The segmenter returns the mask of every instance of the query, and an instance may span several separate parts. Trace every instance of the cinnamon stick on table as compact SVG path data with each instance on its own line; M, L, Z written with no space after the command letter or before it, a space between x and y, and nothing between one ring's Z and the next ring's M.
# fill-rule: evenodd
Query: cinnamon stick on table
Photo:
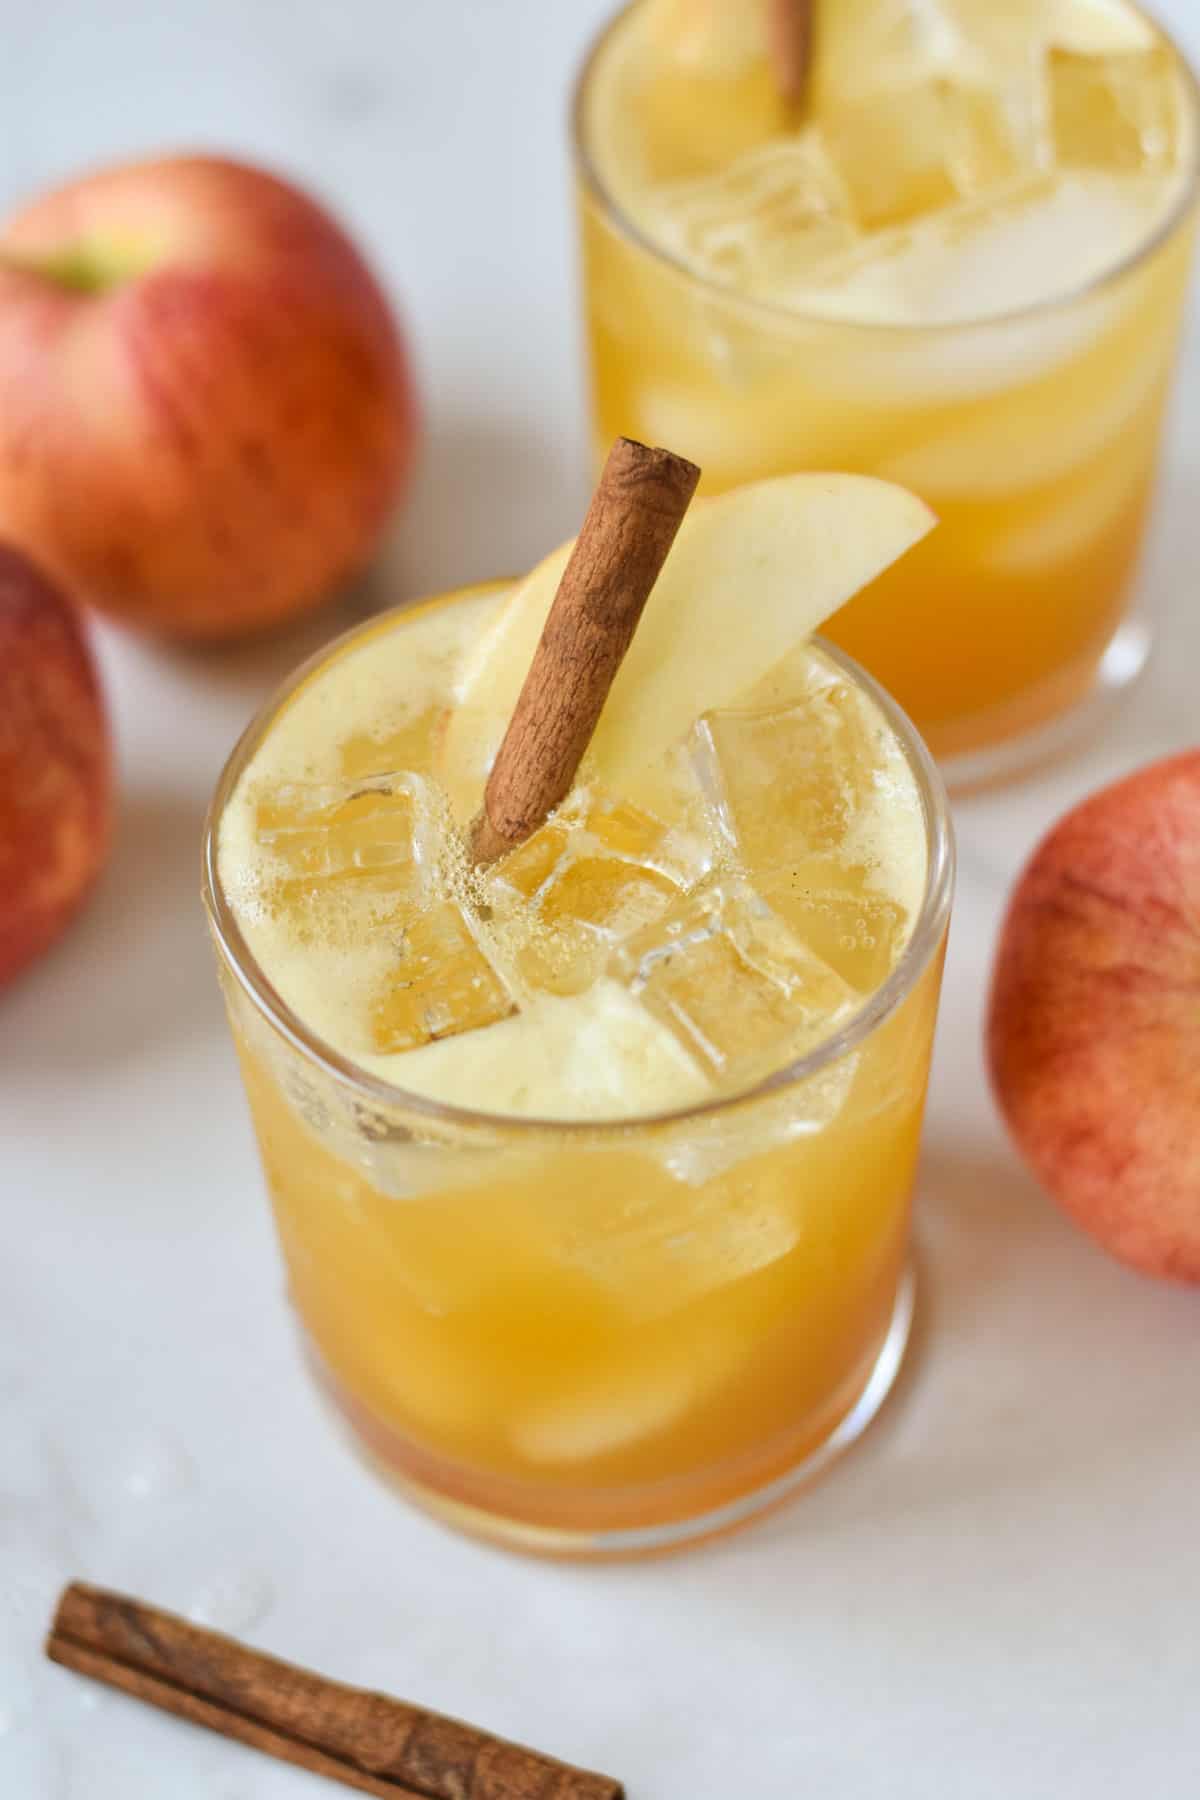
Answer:
M771 53L775 66L777 83L783 99L793 105L801 102L806 88L812 61L817 0L770 0L769 20Z
M391 1698L342 1685L263 1654L134 1599L73 1583L63 1592L45 1649L54 1661L219 1734L383 1800L622 1800L623 1790L616 1780L583 1771L456 1721Z
M645 605L699 480L699 468L671 452L619 437L611 450L560 585L487 783L483 809L473 829L472 850L477 863L490 863L528 837L567 794Z

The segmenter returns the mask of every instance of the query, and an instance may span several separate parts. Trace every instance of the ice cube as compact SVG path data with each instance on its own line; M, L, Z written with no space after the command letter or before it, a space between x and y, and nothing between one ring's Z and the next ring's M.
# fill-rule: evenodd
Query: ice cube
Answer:
M592 134L621 160L632 162L645 181L674 180L720 168L777 131L787 118L765 49L765 15L760 7L729 6L726 0L697 5L691 0L685 6L646 10L627 42L631 64L625 79L597 81L591 98Z
M625 1370L618 1367L584 1380L513 1423L513 1443L521 1455L538 1464L572 1465L624 1449L673 1426L692 1405L702 1385L686 1360L661 1368L648 1369L643 1363Z
M926 219L865 238L855 251L814 271L807 294L808 303L825 314L927 324L985 318L1018 310L1089 281L1136 249L1161 215L1170 190L1160 175L1115 176L1092 169L1037 174L947 208ZM830 376L848 374L862 384L873 371L876 391L899 397L898 371L915 402L925 403L957 387L959 398L1012 387L1086 350L1117 315L1110 299L1103 308L1073 309L1066 318L1041 322L1035 332L1024 320L991 329L986 359L978 335L961 336L961 353L954 352L954 338L940 340L939 361L918 357L902 359L894 345L888 368L868 353L859 354L857 374L846 362L830 364Z
M708 177L660 187L651 198L656 229L670 249L706 276L763 297L780 297L807 270L853 245L857 234L849 219L847 193L815 133L809 132L798 137L777 139Z
M343 783L286 783L261 795L254 815L257 843L269 853L263 865L267 889L272 896L292 902L344 884L361 885L374 891L409 896L421 891L438 842L431 791L420 777L398 773L386 773Z
M573 933L577 928L605 941L626 935L665 908L677 890L674 883L664 874L650 866L602 854L575 853L567 861L543 893L540 910L542 920L552 928Z
M476 926L463 906L441 897L404 917L395 967L371 1007L371 1035L374 1049L383 1055L407 1051L439 1039L481 1029L509 1016L515 1009L511 994L479 942Z
M960 80L987 86L998 98L1015 143L1020 145L1030 166L1048 167L1043 69L1047 32L1059 26L1058 0L942 0L957 40L953 63L942 71ZM1091 10L1095 0L1081 0Z
M634 805L619 801L599 800L591 806L584 829L607 854L657 870L678 883L694 879L696 848L656 818Z
M736 848L756 888L792 933L831 970L861 993L872 992L890 972L906 940L921 893L924 872L915 848L923 843L919 798L908 766L866 698L818 664L776 674L776 683L799 698L758 711L712 713L696 731L695 753L726 839Z
M735 1188L724 1186L699 1202L703 1212L711 1205L730 1209L730 1239L738 1246L733 1260L739 1274L752 1271L796 1243L796 1210L784 1202L759 1167L748 1167L751 1161L823 1133L840 1114L855 1083L859 1059L854 1051L755 1103L752 1125L739 1110L714 1112L693 1119L657 1141L656 1155L673 1180L693 1190L706 1190L732 1175ZM756 1194L758 1202L743 1218L742 1201ZM789 1163L789 1181L795 1180Z
M577 993L589 986L603 968L613 944L665 910L677 890L657 873L599 857L572 858L545 898L537 929L530 934L517 957L521 976L534 989L560 994Z
M951 146L951 166L957 188L965 196L984 195L1037 173L1041 159L1040 97L1032 73L1027 80L1014 75L1004 84L988 85L966 81L947 84L944 105Z
M719 811L726 838L736 843L756 875L793 856L800 846L808 853L842 849L856 820L876 802L876 776L889 757L889 743L866 701L828 665L816 660L807 652L774 674L775 687L749 697L747 708L709 713L697 728L691 744L703 787Z
M1056 46L1048 54L1047 71L1054 150L1059 166L1126 172L1170 167L1179 160L1182 133L1180 84L1172 54L1163 44L1092 55Z
M743 1376L755 1341L736 1317L681 1319L676 1308L636 1315L641 1328L621 1346L609 1342L588 1367L545 1371L541 1385L545 1391L533 1405L513 1419L512 1442L523 1456L544 1465L573 1465L621 1452L629 1453L678 1428L693 1409L708 1405ZM681 1276L676 1272L668 1276L667 1287L673 1298Z
M525 901L532 901L538 893L552 878L566 854L569 835L567 825L555 818L540 827L523 843L506 856L498 867L492 885L501 889L511 889Z
M831 107L821 126L832 161L846 186L857 223L868 232L888 229L932 214L962 198L1018 176L1024 163L1001 95L981 85L934 75L904 87L852 97Z
M916 96L918 110L932 99L935 124L939 95L946 106L947 148L956 186L963 187L956 163L972 187L1008 176L1014 154L1027 168L1044 162L1041 55L1047 28L1047 0L877 0L839 0L823 21L816 75L821 111L835 112L844 101L886 105L889 94L899 96L904 107Z
M692 884L707 868L707 851L699 841L629 804L592 796L570 805L497 866L487 893L505 935L517 939L516 966L522 980L535 990L564 994L581 992L599 975L615 945L663 913L680 892Z
M613 961L613 971L658 1021L674 1033L685 1049L725 1084L746 1084L778 1070L828 1036L852 1011L859 998L843 979L795 936L745 883L733 878L708 884L681 898L663 917L627 941Z
M573 1272L583 1271L627 1317L648 1321L677 1313L712 1292L742 1282L787 1256L799 1242L807 1203L794 1162L772 1154L780 1143L805 1134L803 1127L786 1138L777 1128L779 1109L803 1110L790 1091L755 1102L752 1114L737 1108L733 1117L691 1118L657 1136L654 1159L625 1157L624 1204L613 1204L614 1180L598 1181L594 1193L576 1195L557 1247L558 1259Z
M567 997L537 994L509 1019L449 1042L430 1043L390 1065L379 1064L380 1072L427 1097L498 1113L565 1119L614 1119L687 1107L712 1097L712 1084L691 1056L617 982L602 978L584 993Z
M817 42L816 87L823 104L845 96L904 86L929 75L959 69L969 57L969 43L956 17L954 5L941 0L842 0L826 8Z

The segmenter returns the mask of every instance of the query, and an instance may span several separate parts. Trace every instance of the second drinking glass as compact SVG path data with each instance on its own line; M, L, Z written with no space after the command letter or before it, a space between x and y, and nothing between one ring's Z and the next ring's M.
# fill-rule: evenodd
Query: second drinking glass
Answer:
M829 634L866 664L910 712L955 779L985 778L1031 761L1066 715L1133 677L1146 657L1148 626L1131 612L1131 586L1151 492L1192 247L1197 178L1197 94L1191 73L1173 46L1132 6L1087 0L1068 10L956 0L932 7L863 0L817 8L816 61L804 110L796 115L778 97L767 62L762 5L636 0L603 35L581 76L574 121L587 325L598 444L621 432L674 446L701 463L710 490L797 468L844 468L885 475L918 491L939 513L941 529L830 622Z

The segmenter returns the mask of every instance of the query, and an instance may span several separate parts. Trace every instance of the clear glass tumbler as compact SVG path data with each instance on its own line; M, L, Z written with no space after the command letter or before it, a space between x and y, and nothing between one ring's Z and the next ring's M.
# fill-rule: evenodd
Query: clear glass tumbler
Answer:
M860 1434L888 1392L906 1344L913 1302L909 1262L910 1202L954 877L951 832L940 778L910 722L842 652L824 646L811 653L840 681L865 690L913 771L922 806L926 876L917 919L892 973L829 1041L750 1091L672 1114L592 1123L542 1122L451 1107L389 1085L323 1042L285 1002L250 949L220 875L219 832L240 778L291 702L335 658L370 651L372 638L406 631L413 616L399 611L364 625L315 659L264 709L235 750L216 789L206 836L204 896L296 1312L313 1372L361 1448L418 1502L461 1528L540 1553L608 1555L655 1551L732 1527L792 1492Z
M830 314L755 296L711 275L614 193L612 134L641 127L602 95L613 60L642 23L651 0L635 0L607 28L583 67L572 111L584 301L597 453L619 433L668 445L701 464L703 493L799 468L836 468L886 476L916 490L939 514L940 529L828 622L827 634L865 664L910 713L955 786L1014 772L1054 748L1141 670L1151 641L1148 620L1134 605L1134 576L1146 522L1193 248L1197 192L1198 91L1183 59L1164 38L1188 117L1179 127L1194 148L1169 214L1083 284L1071 279L1038 303L928 324L885 315L858 318L843 294ZM768 212L793 202L769 150L721 203ZM714 83L702 141L736 143L743 90ZM697 228L732 257L738 218L714 218L693 195ZM668 92L660 104L697 106L695 95Z

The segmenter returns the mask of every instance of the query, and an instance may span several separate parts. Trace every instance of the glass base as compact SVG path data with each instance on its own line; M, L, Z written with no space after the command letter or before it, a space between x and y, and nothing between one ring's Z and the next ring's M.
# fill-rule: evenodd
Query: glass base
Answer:
M1103 724L1116 704L1144 672L1153 646L1153 631L1146 617L1134 614L1121 623L1099 660L1039 688L1012 706L970 721L970 736L984 747L957 749L953 733L926 732L949 791L961 795L1016 780L1063 756Z
M607 1529L587 1529L523 1520L461 1499L413 1475L411 1457L405 1457L406 1467L398 1466L403 1448L395 1437L396 1454L389 1456L387 1436L343 1396L306 1339L306 1355L320 1390L341 1429L371 1469L421 1509L462 1532L515 1551L546 1557L598 1560L658 1556L734 1532L788 1501L820 1476L857 1441L880 1410L895 1381L909 1341L915 1306L915 1276L911 1262L902 1273L889 1328L863 1385L825 1438L782 1472L731 1499L688 1516L649 1525Z

